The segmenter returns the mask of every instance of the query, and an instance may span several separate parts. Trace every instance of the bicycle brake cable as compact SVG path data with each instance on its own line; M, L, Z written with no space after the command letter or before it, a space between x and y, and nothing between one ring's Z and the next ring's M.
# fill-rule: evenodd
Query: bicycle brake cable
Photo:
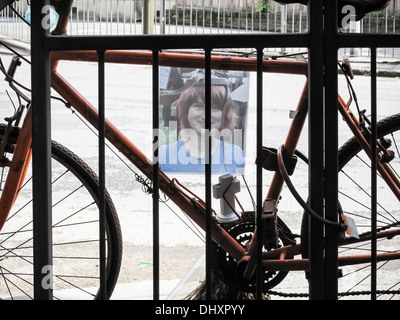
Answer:
M148 194L152 194L153 188L150 180L142 176L132 169L133 168L127 164L124 160L106 143L107 148L134 174L135 180L141 184L143 192L147 193ZM97 132L92 128L90 127L88 123L81 118L79 114L78 114L71 108L73 114L94 134L98 136Z
M0 70L5 76L7 81L11 82L22 89L28 92L31 92L32 90L16 80L12 77L9 76L5 68L2 60L0 56ZM0 45L2 45L29 64L31 64L31 62L20 54L14 50L7 46L1 41L0 40ZM59 97L52 95L49 97L54 100L57 100L61 102L68 108L72 107L71 106L68 102L60 97ZM21 92L17 92L18 95L24 98L25 101L29 103L32 101ZM11 88L15 91L19 91L15 86L11 86Z
M365 112L363 112L361 111L359 106L358 99L353 86L351 82L348 74L346 70L343 65L338 62L338 64L342 71L345 77L351 101L354 101L356 106L357 111L359 116L359 121L361 126L364 127L365 121Z
M13 6L9 5L9 7L14 13L15 14L25 23L30 27L32 25L19 13Z
M10 51L14 54L18 56L18 57L22 59L29 64L31 64L31 61L25 57L17 51L13 49L9 46L4 43L4 42L0 40L0 44L6 48L6 49Z

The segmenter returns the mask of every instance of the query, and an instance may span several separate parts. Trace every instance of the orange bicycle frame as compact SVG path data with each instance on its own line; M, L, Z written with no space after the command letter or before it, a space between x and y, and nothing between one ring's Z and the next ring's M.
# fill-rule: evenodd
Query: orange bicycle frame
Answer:
M66 52L52 52L51 75L51 85L70 105L97 129L98 123L98 113L95 107L57 72L58 63L62 60L81 61L97 61L97 53L93 51L70 51ZM7 214L13 203L24 178L31 151L31 117L29 111L21 131L13 159L12 168L19 168L18 172L10 169L12 175L8 180L15 180L7 193L3 193L1 200L1 221L5 221L3 208L7 208ZM170 179L167 175L160 171L159 176L159 188L198 225L205 230L206 226L204 201L195 198L184 190L175 179ZM115 127L110 121L106 120L105 125L106 138L136 166L149 179L153 179L152 162L138 148ZM300 244L272 250L263 254L263 265L270 270L308 270L309 259L284 259L288 257L300 254ZM254 250L256 241L252 241L248 252L213 219L211 230L213 239L218 244L237 261L247 260ZM299 102L296 115L291 124L284 146L285 150L291 155L295 152L308 112L308 85L306 84ZM204 56L200 54L162 52L159 56L160 65L179 66L204 68ZM307 76L308 66L306 62L290 60L267 60L263 62L263 72L294 74ZM251 71L256 71L256 58L230 57L223 55L212 55L212 68ZM152 64L152 53L136 51L106 51L104 57L106 62L132 64ZM370 155L370 146L363 136L355 118L351 114L340 95L338 101L339 110L342 115L366 152ZM276 171L267 194L267 198L278 199L284 183L282 176ZM386 165L380 165L380 173L387 177L386 181L396 195L399 196L399 183L391 175ZM352 257L339 257L339 265L352 264L370 259L370 256L356 256ZM400 259L400 253L378 255L379 259ZM400 230L379 232L378 238L391 236L399 234Z

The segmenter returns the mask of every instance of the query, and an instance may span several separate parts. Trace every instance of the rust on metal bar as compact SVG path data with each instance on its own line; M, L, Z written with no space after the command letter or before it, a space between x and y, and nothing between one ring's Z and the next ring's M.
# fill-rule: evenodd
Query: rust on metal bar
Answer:
M200 53L180 52L165 51L159 53L159 66L181 67L194 68L204 68L204 55ZM249 71L257 71L257 59L255 58L224 54L213 54L211 60L213 70L214 69ZM105 62L112 63L147 65L152 65L152 51L111 50L105 52ZM308 62L286 59L280 60L263 60L263 71L271 73L306 75L308 74ZM97 62L97 56L96 51L56 51L51 53L54 60L59 60L78 61Z

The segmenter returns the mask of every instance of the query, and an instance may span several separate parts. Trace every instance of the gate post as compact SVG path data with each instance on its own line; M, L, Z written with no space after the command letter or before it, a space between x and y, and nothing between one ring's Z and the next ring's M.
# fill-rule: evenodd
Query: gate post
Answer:
M46 50L46 38L49 33L49 21L46 17L50 13L49 1L43 0L38 0L31 3L32 26L31 33L32 77L32 119L32 134L33 144L32 148L33 182L33 230L34 260L34 298L40 300L50 300L53 298L52 280L52 239L51 228L52 224L51 213L51 128L50 105L50 78L49 51Z
M309 175L309 197L311 207L324 218L337 222L338 218L338 157L337 153L338 147L337 84L337 48L336 44L337 22L337 1L330 1L309 0L310 17L309 72L310 81L309 92L309 144L310 148L309 155L310 160ZM309 256L310 260L309 289L311 300L322 299L337 299L338 289L337 281L338 275L338 229L322 224L311 217L309 221Z
M324 117L325 127L324 134L325 132L325 218L328 220L338 222L338 112L337 108L338 90L338 73L337 68L338 55L337 40L336 42L338 14L337 1L324 1L325 11L324 24L325 40L324 38L325 58L325 75L324 79L325 89L325 113ZM325 226L325 255L324 278L325 287L324 290L324 300L337 300L338 296L338 241L339 237L337 227Z
M323 107L324 102L323 93L323 75L324 55L323 41L324 37L323 30L323 2L319 0L310 0L309 5L310 38L309 49L309 156L309 202L312 209L316 212L323 216L324 181L323 176ZM309 285L309 292L310 300L323 299L324 295L324 259L324 246L323 225L314 218L310 216L309 221L309 254L310 262Z

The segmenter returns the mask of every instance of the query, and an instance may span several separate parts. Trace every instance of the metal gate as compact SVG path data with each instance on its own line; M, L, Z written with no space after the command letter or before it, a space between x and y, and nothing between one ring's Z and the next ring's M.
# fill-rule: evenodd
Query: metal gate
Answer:
M35 247L34 267L35 273L35 299L52 299L52 291L41 286L42 276L41 271L43 266L52 264L51 239L51 223L50 148L51 130L49 113L50 103L49 52L61 50L94 50L98 52L99 88L99 112L103 119L100 124L99 153L100 183L104 191L104 53L108 49L145 49L153 52L153 119L158 119L158 103L159 65L158 54L161 49L202 49L205 53L205 64L206 74L210 77L212 50L218 48L256 48L258 60L257 83L257 152L261 152L262 144L263 113L262 66L263 49L267 47L292 47L309 48L309 138L309 196L311 207L317 212L324 212L325 219L337 221L338 185L337 171L338 165L337 153L338 147L338 117L336 104L338 91L337 76L337 62L339 48L356 47L369 48L371 52L372 120L375 129L377 100L376 93L376 49L382 47L398 47L400 43L398 34L341 34L337 33L338 9L337 1L309 0L309 33L301 34L170 35L160 35L142 36L138 35L110 36L51 36L41 23L44 16L41 9L49 3L45 0L32 1L32 70L35 80L32 84L33 94L33 128L41 128L33 132L34 207ZM337 251L336 230L312 220L309 245L310 251L310 280L309 293L310 299L337 299L338 252ZM154 225L154 299L159 300L159 250L158 165L153 166L154 173L153 217ZM209 256L211 243L210 225L211 213L211 174L209 165L206 165L205 183L206 187L207 230L206 237L206 270L207 292L211 292L211 257ZM257 169L257 183L256 206L260 217L263 202L261 165ZM376 260L372 260L372 267L372 299L376 299ZM260 276L256 295L260 298L262 289ZM104 293L104 266L102 266L102 287ZM376 219L372 224L373 235L376 228ZM153 129L157 129L158 122L153 120ZM372 172L376 172L376 163L372 163ZM104 220L104 212L100 211L100 217ZM376 194L376 181L373 185ZM376 205L372 213L376 213Z

